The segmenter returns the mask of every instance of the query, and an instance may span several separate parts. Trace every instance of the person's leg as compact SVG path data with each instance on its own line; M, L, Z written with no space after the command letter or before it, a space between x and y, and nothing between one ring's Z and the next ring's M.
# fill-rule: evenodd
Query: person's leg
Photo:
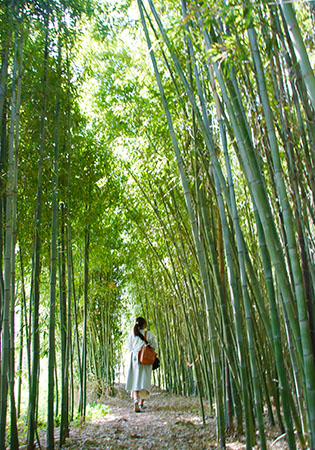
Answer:
M145 411L143 410L147 407L144 405L144 400L141 400L140 404L139 405L141 411Z
M144 401L149 397L149 393L148 391L143 389L139 393L140 399L140 403L139 405L142 410L145 408L147 407L145 406L144 405Z
M139 391L134 391L134 406L135 412L140 412L139 403L140 400Z

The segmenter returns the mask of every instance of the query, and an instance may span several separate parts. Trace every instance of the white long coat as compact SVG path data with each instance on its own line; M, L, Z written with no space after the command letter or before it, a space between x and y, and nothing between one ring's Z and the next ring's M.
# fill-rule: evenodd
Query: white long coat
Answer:
M152 365L144 365L139 363L138 353L145 344L138 336L134 336L133 330L128 334L127 344L130 355L129 366L126 385L126 391L140 391L140 398L148 398L151 384ZM155 337L151 331L147 331L147 335L146 339L151 345L155 349L156 347L156 342ZM145 330L141 329L140 331L144 336Z

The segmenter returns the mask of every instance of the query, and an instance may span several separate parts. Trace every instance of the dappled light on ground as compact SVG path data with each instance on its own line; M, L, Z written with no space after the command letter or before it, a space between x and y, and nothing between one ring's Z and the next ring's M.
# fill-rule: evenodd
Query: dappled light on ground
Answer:
M110 412L102 417L90 421L77 427L71 427L70 434L63 448L68 450L81 449L116 449L145 450L150 449L207 450L219 448L216 439L216 428L215 419L209 416L206 417L206 423L204 427L199 410L199 402L197 398L191 398L176 396L154 388L144 412L138 413L133 412L132 402L129 396L121 385L117 390L115 396L107 398L101 401L110 407ZM245 440L234 435L228 437L227 450L245 449ZM283 440L274 445L270 445L278 437L277 430L270 430L268 440L268 448L279 449L287 448Z

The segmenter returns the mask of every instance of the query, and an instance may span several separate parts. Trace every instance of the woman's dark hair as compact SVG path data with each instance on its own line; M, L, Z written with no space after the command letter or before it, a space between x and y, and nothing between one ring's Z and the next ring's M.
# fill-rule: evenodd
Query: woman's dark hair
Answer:
M142 317L138 317L136 320L136 323L133 330L134 331L134 335L140 337L140 339L145 340L144 337L140 331L141 328L146 324L146 320Z

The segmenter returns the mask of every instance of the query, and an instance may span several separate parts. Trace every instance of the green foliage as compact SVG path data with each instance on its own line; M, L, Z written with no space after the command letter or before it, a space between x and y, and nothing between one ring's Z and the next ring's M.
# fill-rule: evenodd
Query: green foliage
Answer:
M274 337L267 333L275 313L279 318L279 338L283 344L283 366L288 369L288 385L292 394L291 408L296 418L296 427L306 422L304 397L295 397L295 383L303 390L304 382L291 364L296 360L304 374L297 343L290 337L292 324L283 301L288 301L296 314L297 289L293 282L295 264L302 262L311 281L313 272L314 194L312 145L314 128L306 91L299 77L293 51L277 7L256 5L244 6L238 2L186 1L187 15L183 18L180 2L172 0L154 2L169 40L167 45L148 6L145 17L153 44L148 53L134 1L24 1L24 44L17 203L17 248L21 251L26 290L25 333L30 332L31 300L39 149L42 141L41 124L44 115L43 207L41 223L40 328L40 357L44 366L49 350L48 342L53 174L53 160L58 136L58 260L55 349L59 388L64 351L62 340L60 310L64 302L71 314L69 331L71 360L67 371L69 382L83 386L82 345L84 334L84 267L88 267L87 330L87 374L100 386L112 386L120 369L124 340L137 315L143 315L158 338L162 367L154 381L175 392L208 398L211 412L219 395L224 396L225 420L228 416L228 401L234 400L232 415L240 430L244 418L241 406L246 394L242 389L242 380L248 377L248 394L254 396L256 379L251 372L250 356L256 358L263 402L273 420L273 406L281 419L283 405L270 403L279 397L279 365L275 364ZM269 132L248 34L255 27L278 146L281 170L294 218L293 230L300 240L299 258L293 258L288 244L276 170L270 149ZM264 236L268 243L276 238L292 298L285 299L275 263L267 274L261 238L251 187L263 182L270 213L265 222L275 222L274 234ZM10 117L11 76L14 52L13 21L21 18L21 2L7 24L7 3L0 10L0 37L2 50L9 44L8 77L1 142L7 145ZM193 236L179 170L161 97L149 59L154 52L183 164L180 170L187 177L186 197L191 199L191 212L198 234ZM309 54L314 58L310 16L306 9L296 7ZM87 406L85 420L93 420L111 412L105 404L95 403ZM227 187L226 157L231 165L238 217L231 210L231 186ZM43 65L45 34L48 30L47 106L43 112L45 92ZM16 266L17 300L21 297L21 263L17 257ZM259 164L259 175L251 185L247 168ZM37 426L43 425L46 417L46 403L40 404ZM203 131L201 108L202 93L209 124ZM1 192L3 212L6 190L6 172L2 172ZM212 309L205 302L205 280L208 284ZM244 340L244 361L239 359L240 337ZM227 146L223 149L221 124L227 132ZM85 260L85 239L89 235L89 261ZM270 283L274 289L276 309L272 311ZM218 98L223 121L219 124L215 94ZM82 423L75 403L74 425ZM204 255L205 274L200 271L200 252ZM239 228L242 234L245 252L239 248ZM210 329L212 325L217 345L215 354ZM207 138L213 140L213 154L209 154ZM218 381L215 376L215 363L223 375ZM72 282L68 299L67 282L71 270ZM59 405L56 427L63 421ZM253 329L255 339L249 342L248 328ZM253 159L246 161L242 145ZM244 257L247 267L242 271L239 264ZM251 420L256 420L254 409L250 404ZM310 299L314 299L314 289L310 283ZM244 300L244 285L248 294L248 304ZM196 247L196 236L201 241L200 249ZM235 310L235 298L239 299L239 309ZM223 178L217 181L218 167ZM214 85L209 71L214 71ZM196 68L200 78L199 91Z
M90 403L87 405L86 414L86 421L89 422L94 420L103 418L106 415L111 413L111 410L109 406L103 403L97 402L93 402L95 403ZM72 424L75 427L79 427L82 423L82 418L78 415L74 417Z

